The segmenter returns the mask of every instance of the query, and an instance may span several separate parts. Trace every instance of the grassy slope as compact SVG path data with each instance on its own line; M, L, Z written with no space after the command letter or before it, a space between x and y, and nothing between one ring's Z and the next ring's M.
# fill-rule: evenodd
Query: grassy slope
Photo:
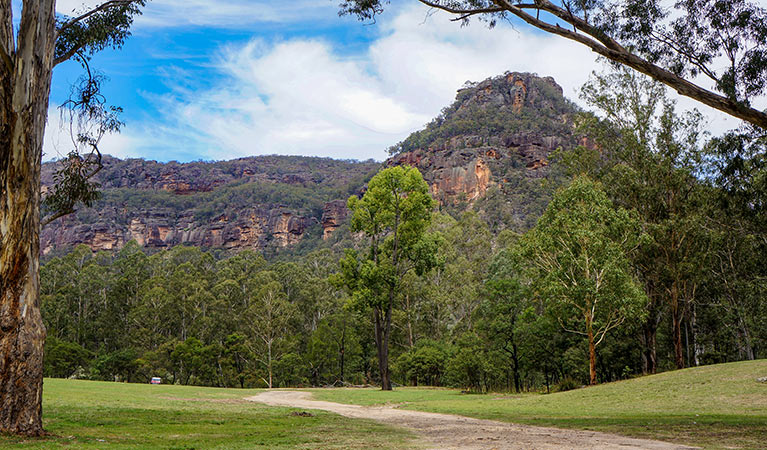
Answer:
M548 395L531 394L519 396L489 395L465 395L456 390L405 388L389 392L355 389L315 390L314 397L323 400L366 405L389 403L401 403L404 408L464 415L474 417L530 424L605 431L632 436L658 439L713 448L767 448L767 384L757 382L755 378L767 376L767 360L760 360L702 367L670 372L582 389Z
M51 436L40 439L21 439L0 435L0 448L104 448L223 449L256 448L271 449L294 448L304 449L357 448L409 448L413 442L407 433L368 421L351 420L329 413L312 411L313 417L290 416L291 409L270 407L243 401L243 397L256 394L256 390L223 389L181 386L160 386L51 379L46 379L44 387L44 425Z

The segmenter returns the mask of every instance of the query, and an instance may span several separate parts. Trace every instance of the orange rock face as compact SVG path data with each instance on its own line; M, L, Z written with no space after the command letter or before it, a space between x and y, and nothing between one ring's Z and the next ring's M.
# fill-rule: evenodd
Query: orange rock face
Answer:
M425 158L420 158L414 154L407 154L389 161L388 165L397 165L402 161L417 161L421 164L415 165L422 173L429 184L432 196L443 205L453 205L464 201L471 203L480 198L484 197L493 182L493 174L485 159L489 149L480 148L462 152L450 151L443 151ZM497 153L491 152L492 158L500 158Z
M513 99L512 108L515 113L519 113L524 105L527 94L527 87L522 80L514 80L514 86L512 89Z
M321 224L323 228L323 240L328 240L332 235L334 231L338 228L348 215L348 211L346 207L346 202L342 200L336 200L325 204L321 221Z
M135 240L139 246L150 248L165 248L181 244L211 248L248 249L259 250L271 245L282 248L301 242L307 227L316 222L313 218L301 216L287 210L277 209L255 209L233 221L224 216L219 216L211 222L202 221L198 222L192 217L180 217L174 222L160 212L144 211L141 216L131 219L128 226L124 228L111 224L79 225L69 226L65 218L55 232L41 233L42 254L47 254L59 246L85 244L95 251L106 250L118 250L131 240Z
M558 148L572 148L577 142L573 136L572 111L563 103L562 88L550 77L541 78L533 74L513 72L477 83L468 83L460 90L453 105L436 121L429 125L428 134L433 140L424 142L423 147L402 152L389 159L385 165L410 165L418 168L430 186L430 192L443 205L456 205L466 202L471 205L477 200L483 198L495 184L504 192L518 185L520 178L544 178L549 172L549 155ZM532 119L536 113L540 119Z

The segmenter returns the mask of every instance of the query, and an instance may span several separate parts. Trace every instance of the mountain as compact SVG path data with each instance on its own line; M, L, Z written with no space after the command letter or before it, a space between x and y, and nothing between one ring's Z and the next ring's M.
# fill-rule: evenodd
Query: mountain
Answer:
M430 185L432 194L447 212L455 212L470 208L479 212L495 229L508 228L521 231L532 226L544 209L553 191L562 182L562 175L555 165L551 166L550 157L558 148L571 149L587 140L574 133L574 119L579 109L563 96L562 88L550 77L543 78L527 73L510 72L478 83L468 83L458 92L455 102L424 128L390 149L394 156L387 161L387 165L407 164L418 167Z
M380 167L380 163L372 161L360 162L311 157L283 156L259 156L220 162L162 163L140 159L122 160L106 156L96 181L101 184L102 197L94 207L81 209L77 213L54 222L41 231L41 252L45 255L58 252L82 243L95 250L117 250L131 240L146 248L162 248L183 244L207 248L272 250L291 246L303 240L307 235L328 238L345 218L345 199L357 192ZM56 162L43 164L42 182L44 194L52 186Z
M345 201L349 195L363 193L365 183L382 165L376 162L341 161L326 158L287 156L259 156L219 162L165 163L135 159L104 158L104 169L97 175L103 194L97 204L50 224L41 232L41 250L44 255L55 254L82 243L95 250L119 249L132 239L145 248L164 248L180 244L231 250L247 248L274 252L300 244L311 247L329 239L346 219ZM383 166L410 164L421 170L442 210L453 215L472 208L498 231L505 228L521 231L532 226L563 177L549 159L557 148L573 148L584 139L575 135L573 122L578 109L563 96L562 88L551 78L525 73L509 73L477 83L468 83L458 91L455 102L424 128L391 148L392 155ZM56 163L43 164L43 194L51 187Z

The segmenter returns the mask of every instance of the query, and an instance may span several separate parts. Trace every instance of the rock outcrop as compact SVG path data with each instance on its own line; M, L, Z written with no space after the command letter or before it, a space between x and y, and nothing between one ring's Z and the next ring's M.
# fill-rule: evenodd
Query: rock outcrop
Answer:
M491 186L501 186L511 178L510 173L523 173L525 178L534 179L547 177L550 154L560 147L571 148L577 145L573 132L572 117L576 110L562 95L562 88L550 77L542 78L526 73L508 73L479 83L470 83L458 92L456 100L439 118L394 148L397 154L387 161L387 165L409 165L419 168L430 185L431 192L442 205L458 205L466 202L470 204L486 195Z
M333 233L342 223L346 218L348 214L348 210L346 206L346 201L342 200L335 200L325 204L321 221L323 229L323 240L329 239Z
M133 239L144 248L165 248L180 244L223 249L285 249L303 241L309 232L318 243L328 240L347 219L346 199L351 192L361 193L365 182L382 165L372 161L362 163L321 158L262 156L220 162L162 163L137 159L121 160L105 156L105 168L98 174L104 196L96 206L50 224L41 232L41 252L48 254L82 243L95 250L117 250ZM562 96L562 90L552 78L525 73L509 73L477 83L468 83L458 91L455 102L431 123L392 148L393 155L383 166L406 165L417 166L430 186L431 194L450 212L475 207L495 227L528 228L541 213L558 181L549 159L553 151L593 143L587 138L574 135L573 117L578 109ZM53 181L54 163L45 163L42 174L43 192L48 192Z

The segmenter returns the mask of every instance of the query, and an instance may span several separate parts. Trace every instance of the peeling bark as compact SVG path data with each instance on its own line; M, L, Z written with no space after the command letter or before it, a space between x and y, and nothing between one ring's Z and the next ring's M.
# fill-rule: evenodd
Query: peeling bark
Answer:
M3 66L0 73L0 407L0 432L34 436L42 435L42 402L43 348L46 333L40 313L39 288L40 167L51 80L55 34L55 0L40 0L33 2L24 2L18 34L18 48L14 49L10 0L0 4L0 43L12 62L12 67Z

